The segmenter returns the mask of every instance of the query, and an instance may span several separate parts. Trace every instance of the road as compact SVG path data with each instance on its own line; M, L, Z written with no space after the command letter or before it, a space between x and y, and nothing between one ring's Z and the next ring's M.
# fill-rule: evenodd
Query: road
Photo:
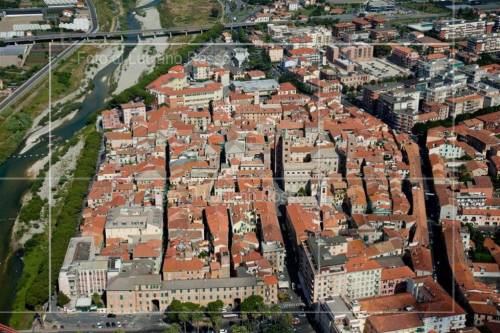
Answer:
M66 59L73 54L77 50L77 45L81 42L75 42L56 56L47 64L44 67L34 74L13 92L7 97L0 102L0 112L2 111L16 101L27 92L41 82L44 77L48 74L50 68L56 64L61 60Z
M167 36L198 33L203 32L211 28L211 26L196 26L198 27L167 28L144 30L132 30L109 32L99 32L94 28L89 32L79 33L73 32L69 32L53 34L46 34L31 36L9 38L2 41L6 44L13 44L30 43L54 41L93 39L110 39L115 38L120 39L125 37L136 36L140 38L144 38L169 35ZM330 15L316 16L313 18L322 19L337 19L341 21L350 21L357 16L354 14L344 14L340 15ZM242 22L226 23L224 26L225 29L230 29L242 27L251 27L260 24L247 20ZM410 19L422 19L435 18L439 16L438 14L415 13ZM297 22L303 22L296 20L275 20L266 23L271 24L285 24ZM384 17L388 20L407 19L409 15L387 15ZM93 23L98 19L92 18ZM94 11L95 16L95 8L90 11Z
M8 96L0 102L0 113L6 108L42 81L42 80L48 73L50 68L56 64L61 60L67 59L69 57L76 51L77 47L80 42L75 42L65 49L51 60L41 69L33 75ZM94 33L98 31L98 22L96 10L94 5L91 0L85 0L88 9L90 14L91 20L91 27L90 32Z

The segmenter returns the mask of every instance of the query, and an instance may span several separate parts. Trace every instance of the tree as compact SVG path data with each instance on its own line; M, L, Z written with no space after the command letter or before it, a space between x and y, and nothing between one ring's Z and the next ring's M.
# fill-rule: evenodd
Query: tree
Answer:
M290 326L284 325L283 323L279 322L275 324L269 326L264 329L264 333L288 333L293 332Z
M297 191L297 196L307 196L306 190L302 187Z
M258 295L251 295L242 302L240 307L242 315L248 319L252 320L257 318L260 317L259 313L261 313L266 310L266 306L264 302L262 297Z
M184 331L185 333L186 331L186 325L189 320L190 320L189 315L183 304L183 303L178 300L174 299L171 303L168 308L167 317L170 321L175 322L181 323L183 325Z
M163 333L179 333L181 332L181 328L179 324L175 323L172 324L163 331Z
M374 48L374 56L379 57L384 57L390 54L392 49L389 45L376 45Z
M208 316L211 320L214 328L217 329L220 325L222 317L222 310L224 303L220 300L219 300L208 303L206 308L206 312Z
M59 291L57 295L57 304L59 307L63 307L70 302L70 299L61 291Z
M92 304L93 304L100 308L103 307L103 303L102 302L101 297L98 293L94 293L92 296Z
M185 332L186 330L187 323L194 323L198 331L199 328L199 321L203 319L203 310L201 306L197 304L190 302L183 303L178 300L174 299L168 308L167 317L170 321L175 322L182 324Z
M249 332L246 326L242 325L235 325L231 326L231 332L234 333L249 333Z
M210 16L216 18L219 16L219 9L216 7L212 7L211 11Z

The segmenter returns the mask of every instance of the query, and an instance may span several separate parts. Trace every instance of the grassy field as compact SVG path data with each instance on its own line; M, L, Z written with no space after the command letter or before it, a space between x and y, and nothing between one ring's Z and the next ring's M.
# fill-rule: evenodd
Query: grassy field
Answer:
M437 14L450 14L453 12L452 11L446 8L445 8L433 3L425 3L405 2L401 2L400 5L409 9L411 9L426 13Z
M13 107L9 107L0 114L0 164L4 162L18 147L22 141L28 129L31 127L33 119L48 107L49 96L48 81L48 76L34 89L24 97ZM79 60L82 59L87 59L86 55L94 54L97 50L97 47L88 45L83 47L53 70L52 91L52 98L54 101L76 90L80 85L85 75L84 70L86 65Z
M98 18L99 28L100 31L111 31L115 30L118 22L119 17L118 13L122 10L120 4L115 1L117 0L101 0L97 1L94 1L94 5L95 5Z
M219 15L221 14L221 8L219 3L215 0L163 0L161 4L158 7L162 27L200 26L212 24L217 22L219 18L213 15L213 10L218 11Z

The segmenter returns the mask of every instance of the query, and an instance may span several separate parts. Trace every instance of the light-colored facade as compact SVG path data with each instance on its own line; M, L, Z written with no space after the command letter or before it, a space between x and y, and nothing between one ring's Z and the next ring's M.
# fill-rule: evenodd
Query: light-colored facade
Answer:
M343 237L310 237L303 241L299 249L299 278L301 282L304 293L310 305L330 298L334 296L344 295L349 292L346 287L346 273L344 267L347 259L345 255L347 251L347 240Z
M102 294L106 288L108 263L107 258L96 258L93 237L76 237L71 239L59 275L58 280L59 290L72 299L76 299L80 297L90 297L95 293Z
M112 313L119 314L130 314L142 312L164 312L174 299L184 302L191 302L202 305L206 305L210 302L220 300L226 305L234 305L252 295L260 295L266 304L273 304L277 302L277 294L278 284L275 278L260 280L254 277L236 277L220 279L192 280L181 280L161 281L160 275L143 275L129 276L125 274L110 280L107 289L107 310Z
M468 21L463 20L453 19L451 20L438 20L433 23L433 30L438 34L440 39L444 40L459 39L467 38L476 35L481 35L485 33L486 25L486 21Z

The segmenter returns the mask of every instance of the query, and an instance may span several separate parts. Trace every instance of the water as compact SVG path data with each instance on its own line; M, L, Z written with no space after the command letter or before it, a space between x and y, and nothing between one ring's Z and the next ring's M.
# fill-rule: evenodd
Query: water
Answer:
M21 198L30 188L32 181L26 177L26 172L32 164L38 160L42 155L48 155L48 143L47 134L41 138L40 142L24 154L22 158L17 158L17 153L0 166L0 299L0 313L0 322L8 322L8 312L11 308L15 295L17 283L21 275L23 266L22 259L22 250L15 253L9 253L10 240L14 221L19 211ZM85 97L80 110L75 117L52 131L53 137L65 140L71 138L76 132L84 127L90 114L105 107L107 98L110 93L108 83L108 78L115 70L119 66L119 62L112 62L96 74L93 80L94 86L93 90ZM127 22L129 29L141 29L140 24L130 11L127 15ZM134 45L128 44L125 48L122 59L126 59ZM141 8L158 5L159 0L154 0ZM135 37L124 42L131 43L137 42Z

